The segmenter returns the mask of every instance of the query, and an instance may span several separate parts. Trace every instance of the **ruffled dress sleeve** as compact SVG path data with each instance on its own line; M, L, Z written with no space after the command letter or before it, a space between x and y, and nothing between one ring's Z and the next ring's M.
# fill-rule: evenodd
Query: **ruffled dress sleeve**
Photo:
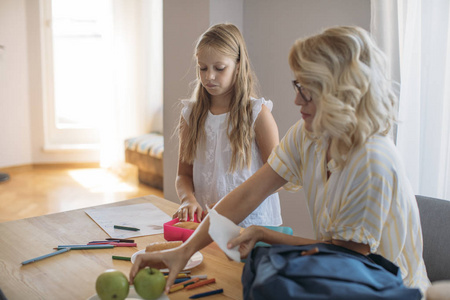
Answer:
M252 98L253 104L252 110L253 120L252 126L254 126L254 124L258 116L262 109L262 105L264 104L271 112L273 108L273 102L270 100L265 100L264 98L260 98L258 99Z

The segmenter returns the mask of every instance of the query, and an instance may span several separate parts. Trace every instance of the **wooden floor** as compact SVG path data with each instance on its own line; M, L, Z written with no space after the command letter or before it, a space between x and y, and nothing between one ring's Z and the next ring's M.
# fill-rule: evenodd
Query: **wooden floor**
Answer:
M74 165L69 166L59 165L40 165L38 166L26 166L4 169L0 169L0 173L7 173L11 177L8 181L0 182L0 222L10 221L30 217L110 203L152 194L163 198L163 192L138 182L137 177L137 171L130 167L126 170L126 174L118 175L105 169L93 167L81 167Z

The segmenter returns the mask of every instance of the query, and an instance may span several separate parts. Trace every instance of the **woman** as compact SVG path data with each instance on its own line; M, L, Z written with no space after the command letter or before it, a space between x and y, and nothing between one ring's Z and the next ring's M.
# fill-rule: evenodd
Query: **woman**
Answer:
M384 57L367 32L358 27L338 27L329 29L318 35L296 41L292 47L289 56L290 66L295 76L293 83L296 90L295 104L300 106L302 119L293 125L281 142L273 151L266 164L243 184L231 192L216 205L215 210L238 224L269 195L283 186L287 189L303 188L306 196L315 234L315 240L286 235L257 226L250 226L238 237L229 242L228 248L240 245L241 257L246 257L257 241L273 244L304 245L319 243L331 243L365 255L372 253L380 254L400 267L405 286L420 288L423 292L429 284L422 256L422 241L420 220L415 198L395 147L388 135L395 119L396 100L386 77ZM167 266L172 270L167 282L167 288L172 284L178 271L182 269L191 255L211 242L208 232L210 218L206 218L189 240L177 249L162 253L140 255L130 272L131 282L139 269L147 265L158 266ZM239 211L233 210L239 204Z

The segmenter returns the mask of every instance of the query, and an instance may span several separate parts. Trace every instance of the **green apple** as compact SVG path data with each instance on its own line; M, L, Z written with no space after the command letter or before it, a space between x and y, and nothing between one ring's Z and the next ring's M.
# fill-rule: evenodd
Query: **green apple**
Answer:
M139 296L146 300L153 300L159 298L163 292L166 284L166 280L163 273L161 273L158 269L145 267L145 268L140 270L136 275L133 282L135 289Z
M101 300L123 300L127 298L129 291L129 283L127 278L121 271L113 269L108 269L102 273L97 277L96 284L96 288L97 294Z

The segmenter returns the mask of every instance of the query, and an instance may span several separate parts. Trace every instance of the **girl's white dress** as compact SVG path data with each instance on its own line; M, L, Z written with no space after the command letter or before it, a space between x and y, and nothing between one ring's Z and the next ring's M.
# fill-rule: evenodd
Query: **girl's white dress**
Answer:
M203 209L217 202L230 192L241 184L258 170L263 164L259 150L255 139L252 144L252 159L250 168L239 169L232 173L228 171L230 166L232 153L229 140L227 134L227 118L229 113L214 115L209 111L205 124L206 139L205 143L200 143L197 147L197 154L193 164L193 176L195 196L197 200ZM281 213L278 192L271 195L242 222L238 226L247 227L251 225L278 226L282 224ZM271 110L273 106L272 101L263 99L252 99L253 103L253 126L263 104ZM192 110L193 100L182 100L183 107L181 112L182 116L189 126L189 117Z

